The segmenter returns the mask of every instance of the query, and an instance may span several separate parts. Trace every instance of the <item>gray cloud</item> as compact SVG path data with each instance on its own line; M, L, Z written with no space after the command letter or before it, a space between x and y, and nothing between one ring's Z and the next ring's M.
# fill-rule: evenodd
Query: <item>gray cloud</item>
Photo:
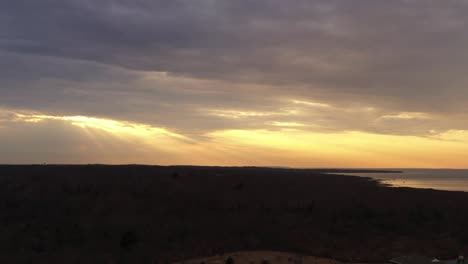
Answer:
M272 122L298 122L310 125L307 129L334 130L362 130L380 133L425 134L430 130L467 129L468 125L463 122L467 110L468 86L468 55L465 50L468 44L467 19L468 4L463 1L409 0L308 1L302 0L291 2L277 0L203 1L173 1L125 0L91 1L76 0L0 1L0 106L31 109L50 113L90 115L132 120L165 126L188 133L227 128L260 128ZM299 108L305 113L295 116L257 116L232 119L207 114L203 109L270 112L277 112L289 107ZM329 103L334 108L317 110L292 105L285 99L301 99ZM427 112L434 117L426 120L396 119L378 119L386 115L396 115L401 112ZM375 112L359 112L352 109L371 107L377 108ZM168 77L148 78L156 72L168 72Z

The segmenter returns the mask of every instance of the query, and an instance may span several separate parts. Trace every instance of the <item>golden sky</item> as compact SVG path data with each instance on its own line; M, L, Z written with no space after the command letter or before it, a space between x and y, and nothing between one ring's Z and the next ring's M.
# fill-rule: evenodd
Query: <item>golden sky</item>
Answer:
M131 163L168 165L173 164L246 166L244 165L264 166L374 168L465 168L468 157L468 131L448 131L441 134L421 136L386 135L356 131L330 132L315 132L302 130L303 126L293 122L276 124L282 126L278 129L233 129L212 131L196 137L186 136L170 130L145 124L118 120L80 116L56 116L8 111L10 119L0 121L0 142L4 147L0 152L1 159L8 163L97 163L124 164Z

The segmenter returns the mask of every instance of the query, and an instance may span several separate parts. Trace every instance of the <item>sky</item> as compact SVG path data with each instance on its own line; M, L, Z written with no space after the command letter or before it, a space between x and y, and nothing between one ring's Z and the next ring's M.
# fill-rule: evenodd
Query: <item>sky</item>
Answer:
M468 2L460 0L291 0L40 0L0 0L0 163L28 164L33 163L185 164L198 165L391 168L468 168L468 140Z

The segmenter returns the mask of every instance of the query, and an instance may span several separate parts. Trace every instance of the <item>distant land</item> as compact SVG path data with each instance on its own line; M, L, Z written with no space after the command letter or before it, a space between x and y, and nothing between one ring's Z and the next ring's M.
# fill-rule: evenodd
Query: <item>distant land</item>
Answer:
M132 166L137 167L162 167L185 168L197 168L201 167L208 168L268 168L275 169L298 170L304 170L313 171L319 173L402 173L402 170L388 169L382 169L360 168L356 169L350 168L299 168L283 166L208 166L186 165L170 165L166 166L158 165L134 164L124 164L120 165L100 164L99 163L93 164L50 164L45 163L41 164L0 164L0 166L22 167L33 166L47 166L70 167L95 166L97 167L104 166L115 167L113 166L122 167Z
M73 259L74 263L168 263L241 251L262 251L289 252L332 259L344 262L383 262L393 257L409 254L420 254L441 258L451 258L468 249L468 209L468 193L406 188L389 188L370 178L341 175L337 173L362 173L362 170L316 169L296 169L253 167L224 167L113 165L2 165L0 169L0 263L66 263Z

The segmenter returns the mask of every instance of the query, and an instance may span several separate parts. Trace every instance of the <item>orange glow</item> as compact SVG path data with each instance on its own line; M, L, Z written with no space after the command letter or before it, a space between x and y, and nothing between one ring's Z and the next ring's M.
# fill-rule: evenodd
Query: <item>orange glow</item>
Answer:
M280 154L285 162L275 159L276 164L301 167L419 167L465 168L468 157L468 131L450 131L433 138L412 136L381 135L354 131L334 133L318 133L295 130L272 131L264 130L228 130L211 133L212 137L218 141L235 145L242 145L255 149L268 149Z
M468 159L468 131L460 130L453 130L442 133L433 133L430 137L388 135L351 131L328 133L303 130L311 127L297 122L275 122L265 123L265 129L245 129L212 131L194 138L170 130L170 129L132 122L82 116L56 116L24 113L14 113L9 121L24 126L33 133L36 126L47 126L51 121L67 125L89 144L80 143L75 149L81 152L94 153L94 156L89 155L89 160L70 160L74 163L92 162L129 163L133 162L153 164L172 164L258 166L325 167L350 167L387 168L394 167L403 168L407 167L428 168L464 168ZM119 146L121 153L117 157L104 146ZM268 126L275 126L276 130L267 130ZM55 127L51 127L54 133L60 133ZM139 154L133 154L137 149ZM112 158L105 156L110 154Z

